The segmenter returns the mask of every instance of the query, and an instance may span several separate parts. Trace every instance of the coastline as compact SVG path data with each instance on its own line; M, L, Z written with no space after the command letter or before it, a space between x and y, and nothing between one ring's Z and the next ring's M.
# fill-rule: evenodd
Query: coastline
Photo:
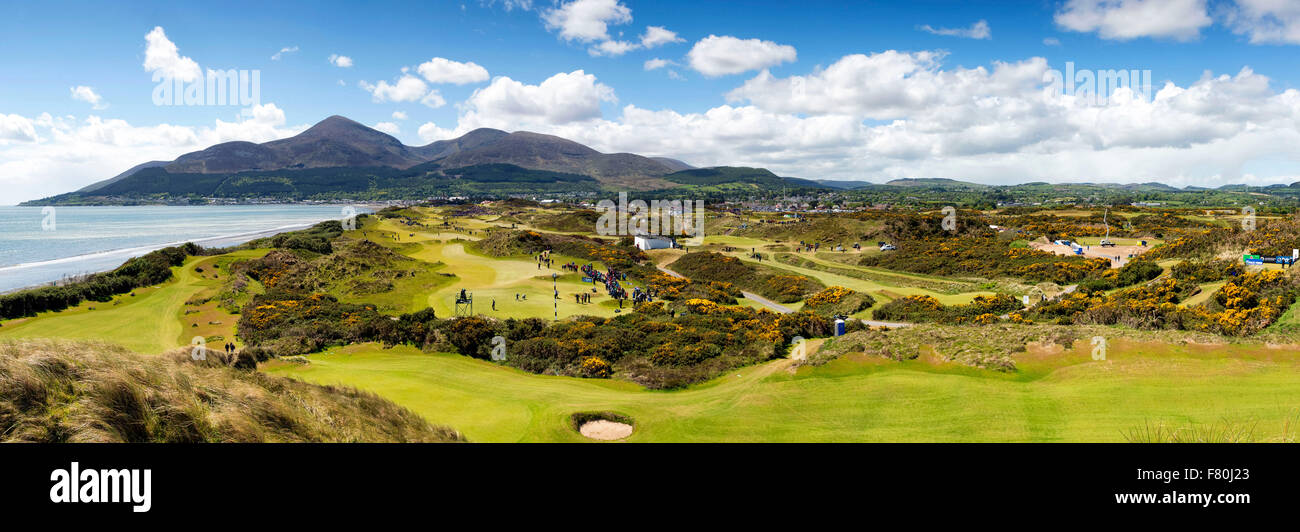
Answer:
M85 264L84 269L64 269L58 278L9 287L0 286L0 295L13 293L48 286L57 286L71 279L113 270L133 258L161 249L191 242L200 246L213 248L236 246L255 240L274 236L282 233L300 230L334 218L328 217L314 221L295 223L250 231L185 239L172 239L165 242L100 250L64 257L0 266L0 278L8 274L72 264ZM312 204L321 207L355 207L358 214L372 214L385 206L372 204ZM194 205L192 207L226 207L234 205ZM306 204L278 204L282 206L301 206ZM110 208L133 207L137 206L101 206ZM272 208L276 204L264 204ZM38 209L42 207L26 207Z

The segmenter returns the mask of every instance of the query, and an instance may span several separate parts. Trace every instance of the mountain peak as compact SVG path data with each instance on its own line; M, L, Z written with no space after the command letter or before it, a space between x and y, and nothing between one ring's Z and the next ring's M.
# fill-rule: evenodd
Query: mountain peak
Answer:
M319 136L334 135L342 132L355 131L359 131L372 132L381 134L383 133L345 117L338 115L333 115L322 120L306 130L299 136Z

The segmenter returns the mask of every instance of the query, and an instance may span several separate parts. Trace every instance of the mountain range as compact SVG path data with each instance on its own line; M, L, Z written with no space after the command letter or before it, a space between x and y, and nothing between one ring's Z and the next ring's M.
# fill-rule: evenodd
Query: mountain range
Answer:
M271 198L279 200L327 199L413 199L442 194L489 194L578 193L619 190L656 191L703 186L733 186L760 188L771 185L805 189L826 187L810 181L779 177L763 169L698 169L677 159L625 153L603 153L582 144L556 136L523 131L511 132L487 128L476 129L459 137L410 147L392 136L341 116L330 116L293 137L262 143L240 141L226 142L167 161L147 161L115 176L68 193L27 203L31 205L198 201L207 198Z
M1042 182L1000 187L939 178L896 179L879 185L860 181L809 180L779 176L763 168L729 167L696 168L680 160L627 153L604 153L565 138L524 131L510 132L487 128L476 129L454 139L441 140L422 146L408 146L392 136L341 116L330 116L293 137L262 143L228 141L166 161L150 161L75 191L29 202L24 205L170 203L206 203L210 198L269 199L277 201L418 199L441 195L473 195L586 194L630 190L653 196L688 194L731 197L834 191L853 191L903 199L915 199L918 192L992 194L1001 202L1035 195L1049 197L1053 190L1083 197L1100 193L1183 193L1206 189L1178 189L1161 183L1050 185ZM1217 190L1296 196L1297 187L1252 187L1227 184Z

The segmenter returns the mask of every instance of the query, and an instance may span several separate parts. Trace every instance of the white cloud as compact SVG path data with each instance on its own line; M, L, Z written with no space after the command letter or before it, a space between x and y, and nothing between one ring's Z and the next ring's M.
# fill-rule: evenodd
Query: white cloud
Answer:
M83 101L91 104L93 109L98 110L103 110L109 106L103 101L102 96L95 92L92 87L82 85L70 88L71 97L75 100Z
M1300 90L1271 90L1269 79L1246 68L1234 75L1209 76L1183 87L1168 82L1149 98L1137 98L1127 89L1119 89L1106 101L1044 94L1044 74L1052 68L1042 57L972 68L943 68L943 52L890 52L848 56L805 75L777 78L763 72L728 95L732 102L695 114L625 105L619 117L606 118L598 113L599 100L571 119L552 119L535 97L528 105L511 98L474 98L463 107L459 124L451 131L427 124L421 128L425 141L448 138L482 126L556 134L607 151L678 157L699 165L742 165L767 167L781 175L880 181L904 177L948 177L988 183L1041 182L1137 182L1157 180L1175 185L1217 186L1232 182L1265 183L1298 180L1300 165Z
M331 54L328 58L329 63L337 67L344 68L349 68L353 66L353 61L350 57L336 54Z
M533 0L480 0L480 3L485 6L500 5L508 12L518 9L525 11L533 10ZM462 3L462 10L464 10L464 6Z
M614 40L606 40L599 42L588 49L588 53L593 56L608 56L615 57L623 55L631 51L643 49L649 49L672 43L685 42L674 32L658 26L649 26L637 42Z
M598 43L587 50L590 56L606 56L615 57L623 55L628 52L640 48L639 44L627 41L607 40Z
M677 33L669 30L661 26L648 26L645 33L641 36L641 46L648 49L667 44L684 42L685 40L679 37Z
M461 127L471 129L478 127L495 127L510 130L586 121L601 117L600 103L617 101L613 89L597 81L595 76L580 70L555 74L537 85L528 85L507 77L496 77L488 87L477 89L462 106Z
M436 90L430 90L427 84L419 78L409 74L403 74L395 83L391 84L386 81L381 80L375 84L371 84L363 80L359 82L361 87L372 94L372 100L377 103L390 102L414 102L418 101L434 108L444 105L445 101Z
M406 120L408 117L406 113L401 111L394 111L391 115L393 119L398 120Z
M180 56L178 48L173 42L168 39L162 27L158 25L146 35L146 51L143 66L145 70L165 79L178 79L188 83L202 78L202 72L197 62L188 57Z
M548 30L557 31L564 40L587 42L610 39L607 26L630 23L632 18L630 9L617 0L573 0L559 5L542 13L542 18Z
M688 59L691 67L709 77L715 77L771 67L786 62L796 61L796 52L795 47L757 39L748 39L744 40L730 36L710 35L696 43L688 53Z
M439 57L435 57L417 67L418 73L431 83L448 83L460 85L485 81L489 78L489 73L485 68L473 62L459 62Z
M1069 0L1054 16L1055 23L1066 29L1081 32L1097 32L1102 39L1127 40L1144 37L1166 38L1184 41L1199 38L1201 29L1210 25L1213 21L1208 14L1205 0Z
M1047 46L1060 46L1061 44L1060 40L1054 37L1047 37L1042 40L1042 43Z
M548 30L558 31L560 36L567 41L575 41L592 44L588 49L588 55L614 57L621 56L631 51L658 47L670 43L685 42L676 33L662 26L648 26L637 41L613 39L609 33L609 26L632 23L632 11L618 0L572 0L567 2L559 2L557 7L545 11L540 15Z
M431 89L424 97L420 99L420 103L431 108L438 108L443 106L446 104L446 100L442 96L439 91L435 89Z
M377 130L394 136L400 134L400 126L393 122L380 122L371 127Z
M417 134L425 143L430 143L435 141L453 138L458 136L457 132L452 130L442 129L432 122L427 122L419 127Z
M9 191L3 198L7 201L19 202L71 191L112 176L138 164L152 160L171 160L182 154L233 140L264 142L287 137L306 129L307 125L285 126L285 113L271 102L250 109L240 120L233 122L217 120L210 126L196 127L165 124L136 126L122 120L91 115L79 120L74 117L54 117L46 113L34 119L13 115L0 115L0 186Z
M918 27L923 31L937 35L961 37L982 40L991 38L991 30L986 20L979 20L969 28L935 28L929 25L925 25Z
M670 60L659 58L654 58L644 62L643 66L644 70L648 71L666 67L666 66L675 65L676 63Z
M1248 35L1252 44L1300 44L1300 2L1285 0L1236 0L1236 5L1224 9L1224 21L1235 34Z
M825 68L818 68L808 75L778 78L765 71L728 93L727 99L734 102L747 100L763 108L780 112L829 114L842 113L882 120L904 117L914 112L932 109L937 105L965 105L980 97L1020 96L1026 88L1039 85L1046 70L1046 60L1037 58L1018 63L996 63L992 74L984 68L943 70L939 68L945 53L936 51L902 52L892 50L869 55L857 54L845 56Z
M34 142L38 140L34 125L30 119L16 114L0 114L0 147L11 142Z
M285 53L286 54L295 53L299 51L299 46L293 46L291 47L285 47L281 48L278 52L271 56L271 60L277 61L281 59Z

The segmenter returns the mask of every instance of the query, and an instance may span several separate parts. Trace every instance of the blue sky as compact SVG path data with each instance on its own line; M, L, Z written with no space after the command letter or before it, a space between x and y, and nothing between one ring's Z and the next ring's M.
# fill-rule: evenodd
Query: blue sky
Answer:
M96 2L11 3L3 8L0 104L0 183L17 192L2 204L58 193L114 175L139 161L170 158L227 139L264 141L292 134L334 113L389 131L408 144L423 144L480 126L543 131L574 138L599 149L678 157L697 165L740 164L767 166L787 176L883 181L895 177L948 177L983 182L1160 180L1180 185L1300 181L1296 128L1300 8L1269 0L1103 0L842 2L643 2L632 0L490 1L457 2L135 2L112 7ZM146 36L155 30L201 68L260 70L262 107L153 105ZM1068 60L1081 69L1150 69L1157 91L1168 82L1175 88L1142 107L1121 102L1044 104L1035 100L1043 70L1062 69ZM471 62L487 73L459 85L424 76L418 68L437 57L460 68ZM437 98L416 98L410 90L378 97L374 87L410 76ZM614 56L593 54L603 42L634 48ZM663 39L652 45L638 44L653 26ZM348 68L330 63L331 55L350 58ZM665 67L647 69L651 59L665 60Z

